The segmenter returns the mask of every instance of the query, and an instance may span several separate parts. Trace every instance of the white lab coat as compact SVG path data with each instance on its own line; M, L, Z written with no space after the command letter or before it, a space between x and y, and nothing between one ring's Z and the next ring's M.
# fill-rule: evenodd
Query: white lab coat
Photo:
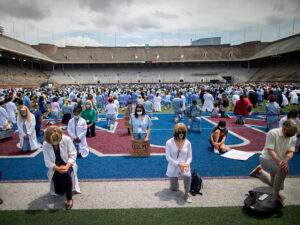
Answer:
M209 93L205 93L203 97L204 97L204 101L203 108L202 107L203 112L207 112L205 111L207 110L211 112L214 107L213 105L214 101L214 100L213 96Z
M298 96L295 90L294 90L289 93L290 101L291 104L298 104Z
M178 159L177 156L178 153L177 148L174 138L170 138L166 143L166 158L168 162L168 165L166 175L169 177L177 177L181 175L182 173L181 167L178 166L178 163L186 163L190 165L192 161L192 150L191 143L186 139L184 144L181 150L180 151ZM192 169L188 170L191 171L191 170Z
M183 101L182 109L185 110L186 110L186 99L184 95L182 95L181 98Z
M88 156L89 152L89 150L86 139L87 127L86 120L80 117L78 120L77 127L76 132L77 130L77 137L75 134L75 127L74 118L70 119L68 123L68 127L67 129L68 133L72 140L73 142L74 138L79 137L79 138L81 141L79 144L79 153L80 153L82 157L84 157Z
M8 117L8 121L10 121L14 123L16 123L16 117L17 109L15 103L14 103L10 101L10 103L9 101L6 105Z
M26 122L28 121L25 119L25 124L27 131L28 136L29 134L29 141L31 149L31 150L35 150L39 148L40 146L40 145L37 140L36 136L35 127L36 123L34 115L30 113L30 122ZM19 132L20 146L22 148L24 140L24 136L25 134L23 130L23 119L21 122L19 117L18 116L17 122L18 132Z
M283 107L288 106L289 102L288 104L288 99L283 93L282 96L282 100L283 98L281 106L285 106Z
M71 172L73 187L72 189L76 191L78 193L80 193L80 189L78 180L77 176L77 172L78 168L76 162L77 153L73 143L70 137L63 135L62 138L61 142L59 144L60 151L60 155L62 159L64 162L72 164L73 172L72 174ZM49 169L47 175L49 179L50 185L50 194L52 195L56 195L54 187L54 183L52 179L55 171L54 172L53 168L55 164L55 159L56 159L54 151L53 146L45 141L44 140L43 148L43 152L45 164L48 169Z
M4 124L6 124L8 121L8 115L5 109L1 106L0 107L0 128L3 128Z
M118 100L114 100L114 104L117 106L117 110L115 114L117 119L119 112L118 111L120 107L119 102Z
M160 96L156 97L156 95L153 100L154 104L154 111L159 111L160 113L161 109L161 97Z

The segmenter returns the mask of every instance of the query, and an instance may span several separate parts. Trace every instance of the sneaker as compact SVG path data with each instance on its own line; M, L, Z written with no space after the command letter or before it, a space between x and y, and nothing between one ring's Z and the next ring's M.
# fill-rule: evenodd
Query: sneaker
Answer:
M214 152L215 154L219 154L219 150L215 148L214 147Z
M260 174L262 170L262 166L260 165L259 164L256 168L249 173L249 176L254 176Z
M110 126L110 130L113 130L114 127L115 126L111 124Z
M192 203L192 201L191 196L187 193L186 192L185 197L187 203Z

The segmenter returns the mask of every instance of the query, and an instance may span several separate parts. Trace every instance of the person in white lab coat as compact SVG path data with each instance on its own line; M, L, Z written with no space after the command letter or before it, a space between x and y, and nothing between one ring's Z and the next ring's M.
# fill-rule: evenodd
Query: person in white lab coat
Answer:
M208 92L205 95L204 93L203 99L204 97L204 102L202 110L203 110L203 112L209 111L210 113L213 110L214 106L214 99L212 95Z
M87 125L86 120L80 117L81 109L80 107L76 107L73 111L73 113L74 117L68 122L68 133L72 140L77 151L77 156L80 157L87 157L89 153L89 151L86 139L87 127Z
M8 121L13 123L17 123L16 122L17 109L15 103L12 102L12 97L9 97L8 100L7 104L6 102L6 106L8 117Z
M33 151L37 150L40 146L40 145L37 140L36 135L35 126L36 124L35 117L24 104L19 108L18 115L17 124L19 135L20 142L20 146L23 152L32 151Z
M65 205L66 210L70 210L73 206L72 193L73 189L78 193L80 193L80 189L78 180L77 175L77 170L76 157L77 153L73 143L70 137L63 135L62 129L56 126L50 126L45 132L44 136L43 153L45 165L49 169L47 174L50 182L50 195L62 195L66 193L67 201Z
M6 106L5 100L2 100L0 103L0 129L2 129L4 125L8 123L8 118L9 118L6 110L5 109L5 104Z
M190 203L192 202L191 197L189 194L191 182L190 164L192 161L192 149L190 141L188 141L186 137L187 135L187 129L184 123L179 123L175 125L173 133L173 138L169 139L166 143L166 157L168 164L166 175L170 178L170 190L177 191L179 187L178 181L178 177L182 177L184 182L185 196L187 202Z
M161 98L159 94L160 93L157 93L153 100L154 104L154 111L156 112L160 112L161 110Z

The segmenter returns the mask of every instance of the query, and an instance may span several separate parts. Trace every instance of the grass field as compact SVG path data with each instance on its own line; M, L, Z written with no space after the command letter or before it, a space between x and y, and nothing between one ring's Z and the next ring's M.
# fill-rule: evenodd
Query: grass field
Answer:
M170 224L174 225L178 224L189 225L195 224L208 225L216 224L229 225L242 225L240 224L249 225L268 225L300 225L300 206L289 206L284 209L282 217L273 216L265 218L261 217L253 217L244 212L242 207L229 207L207 208L187 208L141 209L96 210L46 211L0 211L0 216L1 224L6 225L12 224L16 225L28 224L32 225L37 224L41 225L56 224L56 225L63 224L70 224L74 225L79 224L86 224L90 225L97 224L107 224L111 225L120 224L128 224L132 225L139 224L147 225L153 224L157 225L164 224Z

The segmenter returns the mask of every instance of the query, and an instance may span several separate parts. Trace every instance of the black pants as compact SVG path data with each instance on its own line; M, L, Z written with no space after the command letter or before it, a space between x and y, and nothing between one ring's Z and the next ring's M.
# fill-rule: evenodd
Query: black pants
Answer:
M93 123L93 125L89 128L87 128L87 130L86 137L91 136L93 137L96 136L95 127L95 123ZM86 124L88 124L88 125L92 123L93 122L90 122Z
M71 166L68 171L64 174L58 173L60 172L55 171L54 175L52 179L54 183L55 193L59 195L62 195L66 193L67 200L72 200L72 186L73 186L71 173L73 172L73 168Z

